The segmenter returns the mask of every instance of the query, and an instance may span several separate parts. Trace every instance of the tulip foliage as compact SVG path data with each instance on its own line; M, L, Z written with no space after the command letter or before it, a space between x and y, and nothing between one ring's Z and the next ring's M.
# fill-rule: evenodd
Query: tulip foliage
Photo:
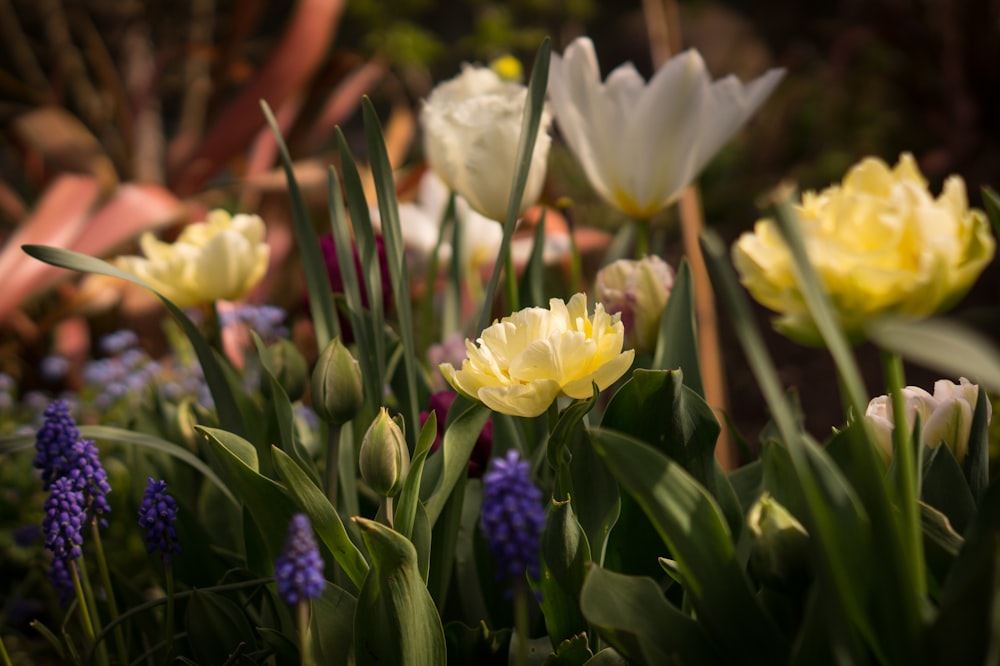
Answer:
M434 370L420 360L395 184L374 107L364 100L364 120L394 311L385 306L373 226L354 156L340 133L341 170L329 169L329 219L345 291L331 300L316 236L277 127L317 335L312 382L256 337L264 390L251 394L239 388L235 370L173 300L178 296L149 271L129 270L64 250L30 245L26 252L53 265L128 279L157 293L191 340L216 406L192 428L189 447L141 432L89 425L80 433L146 451L183 478L212 521L178 515L181 549L173 558L186 589L168 595L183 631L151 648L157 657L221 663L450 664L981 663L993 658L999 632L996 544L1000 531L1000 486L988 477L989 391L1000 390L1000 354L953 321L885 318L936 312L973 281L994 247L981 212L970 213L952 183L938 202L914 194L912 216L932 216L927 207L953 208L960 241L922 254L952 290L921 301L931 282L898 292L900 307L851 317L824 251L846 253L863 240L838 234L843 245L822 247L800 223L801 210L776 207L755 240L740 241L735 258L748 291L782 316L831 352L846 413L824 442L806 432L792 393L781 383L724 244L711 232L701 239L710 277L770 411L770 421L743 467L724 471L714 456L725 425L703 396L691 267L684 261L675 272L655 261L613 267L599 293L619 295L623 303L589 305L582 292L541 306L529 294L542 292L539 249L530 258L520 295L533 303L472 331L462 363L441 362L442 375L456 391L437 447L438 416L419 412L430 400ZM549 52L545 41L513 116L504 118L502 193L480 199L461 191L468 169L442 177L487 216L503 219L503 239L480 319L487 324L516 219L533 196L538 130L544 134ZM724 127L707 132L692 163L649 196L640 213L661 205L709 159L705 152L738 126L781 77L772 72L754 83ZM309 545L310 593L289 606L274 584L274 561L290 562L286 540L293 519ZM117 595L133 606L88 639L83 652L99 659L115 625L144 640L167 601L141 604L125 586ZM887 396L871 400L850 345L862 335L884 350ZM681 76L709 102L723 96L735 82L708 85L700 57L685 53L650 85ZM929 392L904 385L901 357L926 364L929 347L946 380ZM321 420L319 446L304 441L292 405L308 383ZM480 480L468 470L487 418L492 423L492 461ZM433 98L425 110L432 123L468 121L470 112ZM454 169L453 149L502 150L491 143L454 144L427 145ZM917 180L907 157L894 171L865 162L884 179ZM555 69L585 68L589 61L578 45ZM337 307L347 314L355 342L343 345ZM642 327L628 343L622 314L626 309ZM352 237L362 258L360 279L350 252ZM52 634L53 648L69 655L64 638ZM608 88L635 83L625 71ZM478 169L493 153L469 157ZM862 206L845 204L856 223ZM529 521L541 534L517 532ZM587 174L604 184L615 174ZM806 212L823 205L807 197ZM900 232L899 244L920 240Z

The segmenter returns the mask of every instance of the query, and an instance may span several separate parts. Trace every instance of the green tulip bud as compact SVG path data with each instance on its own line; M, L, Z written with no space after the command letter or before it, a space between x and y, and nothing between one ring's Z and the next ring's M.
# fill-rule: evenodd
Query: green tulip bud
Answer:
M386 497L393 497L400 492L410 465L410 456L402 429L389 415L388 411L383 406L363 437L359 455L359 463L361 476L372 489Z
M313 410L324 420L335 425L342 425L356 416L365 402L360 365L338 338L334 338L325 348L319 358L312 375L311 389Z
M766 585L781 590L792 590L805 583L809 577L808 533L800 522L768 493L764 492L747 513L747 524L753 540L749 564L751 572Z
M287 393L289 400L295 401L302 397L305 391L308 374L308 369L305 359L293 343L286 339L280 339L266 349L263 358L264 363L270 372ZM270 398L270 382L267 378L263 378L261 388L264 395Z

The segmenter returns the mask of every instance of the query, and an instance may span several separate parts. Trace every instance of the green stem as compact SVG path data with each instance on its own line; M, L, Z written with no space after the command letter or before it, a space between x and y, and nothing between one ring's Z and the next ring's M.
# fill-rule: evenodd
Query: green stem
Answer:
M202 311L204 315L204 327L205 337L210 346L225 358L225 352L223 344L221 325L217 307L215 302L210 302L202 305Z
M507 311L512 313L519 310L519 301L517 283L517 277L513 259L513 252L507 252L505 259L505 281L507 294L508 306Z
M386 523L390 528L393 528L394 522L394 516L393 497L385 497L383 506Z
M102 585L104 586L111 621L113 622L120 616L113 588L111 582L109 570L106 559L97 518L91 518L91 524L94 540L98 569ZM119 661L123 664L128 664L128 654L125 641L124 633L120 624L115 626L114 635L115 647Z
M892 402L894 427L893 434L896 490L906 543L913 556L909 561L918 563L923 562L923 544L918 502L920 481L917 475L916 453L906 416L906 402L902 391L905 384L903 362L898 354L882 351L881 356L887 391ZM917 570L909 572L919 598L923 598L926 592L926 583L923 573L918 566Z
M297 605L297 619L300 648L300 662L302 666L315 666L315 661L313 651L309 640L310 602L304 599L299 601Z
M75 562L69 563L74 589L78 602L78 606L81 616L81 624L92 649L99 654L99 663L107 665L108 661L106 650L102 649L105 645L97 643L92 615L93 610L88 592L84 588L90 586L86 584L86 576L82 574L76 563L81 563L82 557Z
M634 221L635 233L635 259L640 259L649 253L649 225L648 220L642 219L638 219Z
M2 658L2 662L3 666L13 666L5 646L2 636L0 636L0 658Z
M171 655L174 636L175 591L175 584L172 569L172 564L169 562L165 562L165 570L164 574L166 590L165 637L166 650L165 653L165 662L169 662Z
M340 442L342 425L330 423L328 430L326 472L326 491L327 497L334 508L338 506L337 502L339 470Z
M529 622L528 588L523 580L517 582L513 597L515 632L518 638L518 642L515 666L525 666L528 662L528 644Z

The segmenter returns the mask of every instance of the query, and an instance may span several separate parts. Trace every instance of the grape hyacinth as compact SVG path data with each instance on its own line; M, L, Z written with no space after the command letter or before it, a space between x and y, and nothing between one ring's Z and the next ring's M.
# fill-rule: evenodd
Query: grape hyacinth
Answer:
M296 605L301 601L319 597L327 584L323 576L324 562L319 552L308 517L301 513L293 516L284 550L275 562L275 575L279 596L290 605Z
M483 478L484 490L481 512L480 527L497 565L498 578L515 582L522 581L526 572L531 579L539 578L539 556L540 540L545 518L545 511L542 492L530 479L530 466L528 461L521 460L517 451L512 449L503 458L495 458Z
M138 513L139 517L138 525L146 530L144 538L148 554L159 551L164 563L169 563L173 554L180 552L175 524L177 516L177 505L175 500L166 490L166 482L162 480L155 480L150 477Z
M81 556L82 534L86 513L84 495L68 477L60 477L51 486L51 493L44 506L45 515L42 525L45 547L50 551L52 559L49 576L60 597L60 603L64 606L68 603L74 592L72 569L75 560Z
M45 409L45 421L36 436L36 453L33 466L40 469L44 488L49 491L60 478L68 478L76 490L82 493L85 507L95 516L105 516L111 510L106 497L111 490L95 444L92 440L81 439L75 421L69 413L69 404L63 400L55 400ZM101 518L101 524L106 526L106 521Z

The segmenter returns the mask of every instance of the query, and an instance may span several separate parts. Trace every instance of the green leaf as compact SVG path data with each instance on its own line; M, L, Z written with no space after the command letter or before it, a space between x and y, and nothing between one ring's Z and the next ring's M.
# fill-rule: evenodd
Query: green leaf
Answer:
M285 452L275 447L272 451L276 471L291 495L309 518L314 530L355 585L361 587L369 570L369 566L362 554L350 539L338 513L323 492Z
M473 664L480 666L508 666L508 648L511 637L511 629L503 629L491 632L483 621L474 629L458 622L451 622L444 628L448 647L448 666L466 666Z
M655 352L651 368L666 370L677 369L681 370L685 384L700 395L705 396L701 377L698 350L698 340L695 307L694 286L689 263L685 257L681 262L661 319Z
M357 601L353 596L343 589L328 583L322 595L318 598L312 600L309 633L315 652L315 663L332 666L347 666L353 663L354 646L353 641L353 626Z
M543 662L545 666L580 666L589 661L593 654L589 646L588 638L586 634L580 634L571 637L559 643L556 647L555 653L551 655Z
M609 537L620 516L622 502L617 482L600 456L596 452L590 439L582 429L577 431L570 445L571 458L570 463L570 472L574 487L581 489L572 496L573 509L590 545L592 557L599 564L603 564L604 556Z
M282 449L295 459L298 464L317 486L320 482L318 472L310 457L301 445L296 434L293 407L283 386L277 380L268 364L268 355L264 343L256 332L251 331L251 336L256 347L261 365L260 371L270 387L270 396L269 401L272 407Z
M199 426L195 429L204 434L221 471L228 484L242 500L258 529L265 548L266 559L272 563L282 551L291 517L297 512L296 506L277 482L260 474L256 448L244 439L228 431ZM254 571L260 575L272 575L272 570Z
M523 295L527 295L520 304L522 308L532 306L545 307L547 303L544 287L543 261L545 244L545 229L546 213L543 209L536 227L533 242L532 249L522 275L518 291Z
M627 666L628 663L622 655L613 648L609 647L599 651L592 658L585 662L585 666Z
M354 626L354 640L357 663L361 666L372 664L407 664L435 666L445 663L447 658L444 631L436 609L418 569L416 552L412 543L400 534L379 523L361 518L355 518L372 561L372 567L359 594Z
M898 354L908 361L939 372L944 376L957 377L963 376L996 392L1000 391L1000 352L993 343L975 331L957 322L941 318L933 318L916 321L897 318L881 318L870 323L866 330L868 337L876 344L884 349Z
M536 54L528 86L528 90L516 155L517 155L506 216L503 226L503 235L494 268L487 287L477 330L483 330L490 324L493 301L500 275L510 251L510 243L515 227L531 164L531 160L540 125L546 97L551 46L549 38L544 38Z
M192 345L199 360L207 384L210 390L221 425L233 433L244 436L249 432L230 386L223 368L213 350L192 321L176 305L145 282L132 274L100 259L65 249L26 244L22 250L39 260L52 265L77 271L98 274L125 280L149 290L161 300L172 315L181 325Z
M578 429L584 418L590 411L596 403L600 391L595 382L592 386L592 394L587 400L576 400L563 410L549 436L546 451L546 456L549 464L554 470L558 470L569 463L569 445L573 437L574 432ZM573 488L559 487L556 495L564 499Z
M921 488L921 500L944 514L959 533L963 533L974 515L976 508L976 503L961 468L955 460L949 448L942 444L929 451L928 460L924 467L924 476Z
M467 474L469 459L486 420L489 416L489 410L479 402L472 404L452 420L446 429L441 447L437 455L442 457L443 463L441 476L436 484L425 497L424 507L430 524L434 525L460 476Z
M431 410L419 436L411 464L398 499L394 525L395 529L407 538L411 537L419 499L419 493L424 465L433 443L437 435L437 417L435 412Z
M590 429L595 447L626 491L637 501L670 551L684 582L684 588L700 622L732 659L739 659L747 653L757 655L763 662L780 663L787 657L788 644L756 601L741 565L737 560L730 531L719 507L709 492L678 464L655 449L631 437L603 429Z
M219 664L228 663L229 657L238 651L244 653L246 647L256 645L252 628L242 608L235 602L220 594L202 590L193 590L187 605L187 610L185 614L185 625L188 640L197 661L203 664Z
M925 663L983 664L996 663L1000 658L1000 590L1000 551L996 548L1000 538L1000 483L994 482L986 490L975 518L966 535L965 543L943 587L937 616L929 632L925 657Z
M380 214L381 224L398 325L398 332L403 344L403 361L407 391L404 412L407 416L408 439L413 446L415 434L420 430L419 410L416 385L417 359L408 272L405 262L405 248L401 229L393 174L380 124L374 107L368 97L363 97L362 104L365 131Z
M557 648L562 642L589 631L586 621L580 610L578 601L585 577L587 567L591 561L591 551L585 535L576 518L570 500L554 501L549 506L541 539L541 578L533 587L540 592L540 605L553 648Z
M983 201L985 210L991 222L995 236L1000 237L1000 197L995 190L988 186L982 188Z
M722 663L722 657L702 626L670 604L652 579L625 575L594 567L587 576L580 596L580 605L588 621L598 628L601 637L615 648L629 663L656 666L667 664L703 664Z
M307 291L317 343L317 349L320 354L332 338L339 336L340 332L325 262L300 189L294 174L293 163L277 122L267 102L261 99L261 106L266 119L275 137L287 181L292 209L293 227L305 274Z
M85 425L79 427L81 436L88 439L107 441L115 441L148 449L169 455L187 464L197 471L216 486L223 495L235 505L240 503L218 475L202 460L183 447L168 441L142 433L109 426L91 426ZM35 438L32 434L31 438L32 444Z
M968 449L963 465L963 471L968 481L974 500L978 502L982 498L989 483L989 427L990 423L989 408L989 398L985 391L981 388L978 393L977 402L975 406L970 431Z

